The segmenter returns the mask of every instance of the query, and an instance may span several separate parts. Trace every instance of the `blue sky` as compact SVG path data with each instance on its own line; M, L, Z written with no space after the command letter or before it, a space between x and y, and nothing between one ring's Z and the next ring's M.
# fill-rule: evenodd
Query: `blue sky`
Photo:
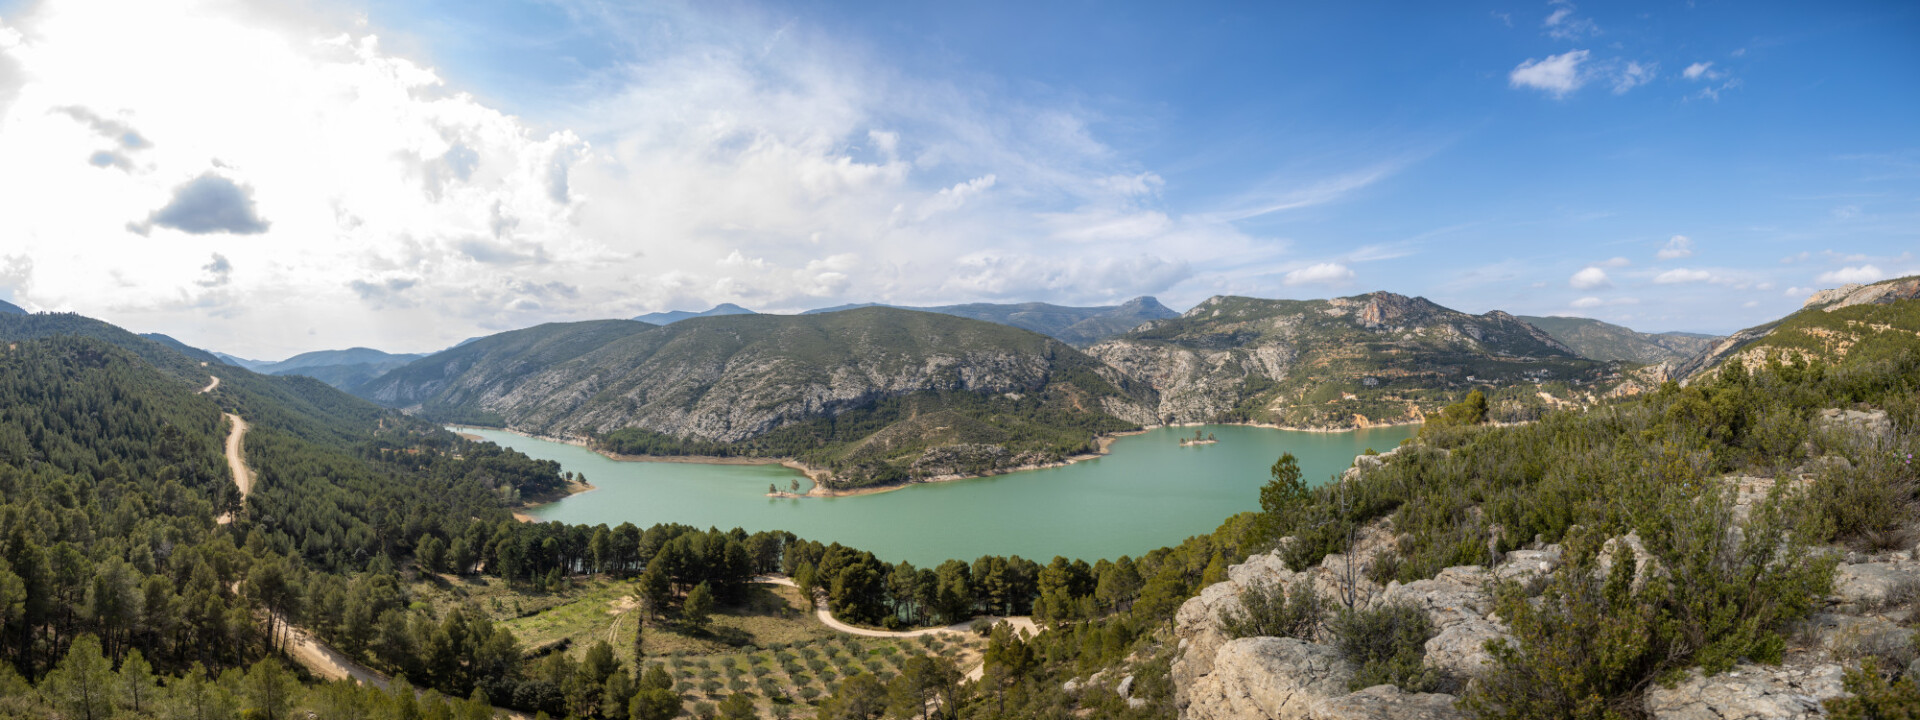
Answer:
M0 292L31 308L74 309L268 356L346 343L422 351L465 336L535 323L734 303L777 312L875 299L906 304L1028 300L1094 305L1151 293L1179 310L1217 293L1303 298L1392 290L1470 311L1587 315L1647 330L1731 331L1789 313L1814 289L1920 272L1920 9L1909 3L946 4L481 2L318 2L271 12L215 0L181 0L172 14L207 21L178 31L231 63L276 67L295 92L271 108L186 99L263 80L183 70L146 78L141 94L102 79L81 60L107 0L0 3L0 148L69 126L76 143L112 144L98 117L138 130L149 146L47 155L87 193L126 198L115 219L80 229L54 214L10 228L28 247L0 254ZM213 232L169 225L187 188L217 184L258 223ZM198 116L253 117L279 132L195 137L169 120ZM105 271L61 258L76 236L131 264ZM285 148L294 142L333 148L317 160ZM376 112L342 97L389 98ZM362 179L388 175L392 187L373 193Z

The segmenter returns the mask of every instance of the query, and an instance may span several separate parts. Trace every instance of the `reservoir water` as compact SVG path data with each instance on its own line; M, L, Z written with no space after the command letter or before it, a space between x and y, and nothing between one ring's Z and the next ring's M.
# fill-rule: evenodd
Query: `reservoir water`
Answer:
M982 555L1018 555L1044 564L1056 555L1088 560L1139 554L1211 531L1234 513L1258 509L1258 489L1270 479L1269 468L1282 453L1294 453L1309 484L1323 484L1369 447L1385 452L1415 431L1411 425L1336 433L1309 433L1230 425L1198 427L1217 436L1217 444L1181 447L1178 440L1193 435L1195 427L1161 428L1115 440L1108 455L1067 466L950 482L918 484L886 493L834 498L767 498L769 482L785 489L797 478L803 491L810 485L801 473L781 466L615 461L581 447L486 429L458 429L582 474L596 489L526 511L540 520L593 525L677 523L703 528L790 531L804 538L865 549L891 563L906 560L926 568L951 557L970 561Z

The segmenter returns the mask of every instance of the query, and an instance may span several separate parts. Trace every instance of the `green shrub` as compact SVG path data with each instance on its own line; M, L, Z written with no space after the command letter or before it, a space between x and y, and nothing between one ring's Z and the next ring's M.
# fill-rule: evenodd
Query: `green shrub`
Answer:
M1224 633L1230 638L1269 636L1314 640L1327 605L1306 580L1300 580L1290 590L1276 583L1264 582L1244 587L1238 597L1240 608L1223 611L1219 618Z
M1824 704L1827 716L1833 720L1912 720L1920 717L1920 688L1911 677L1902 676L1889 679L1871 658L1862 662L1860 667L1847 670L1844 677L1844 689L1851 695L1828 699Z
M1551 577L1540 599L1529 598L1518 585L1508 584L1498 591L1497 612L1509 622L1513 639L1490 645L1495 667L1462 698L1462 706L1478 718L1611 718L1635 715L1641 702L1640 693L1650 682L1671 682L1695 665L1708 675L1725 671L1742 659L1777 664L1785 648L1783 629L1806 616L1830 592L1835 559L1815 556L1789 532L1785 515L1805 512L1795 496L1781 493L1754 511L1752 520L1734 540L1730 496L1715 486L1672 484L1621 519L1637 531L1651 560L1642 572L1627 543L1616 543L1608 557L1612 568L1601 573L1602 533L1584 532L1570 537L1566 545L1568 563Z
M1391 684L1410 692L1430 692L1442 688L1441 674L1424 666L1425 644L1438 633L1424 611L1411 605L1395 604L1369 610L1347 610L1340 613L1330 627L1335 646L1347 660L1357 666L1357 672L1348 685L1351 691L1382 684Z

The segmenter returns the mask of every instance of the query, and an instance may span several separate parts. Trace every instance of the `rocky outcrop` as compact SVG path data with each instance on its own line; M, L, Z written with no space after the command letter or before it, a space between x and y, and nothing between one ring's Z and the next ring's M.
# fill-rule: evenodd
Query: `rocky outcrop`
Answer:
M1891 437L1893 430L1892 423L1886 411L1877 409L1865 411L1842 409L1825 409L1814 420L1818 431L1842 437L1852 443L1864 446L1870 446Z
M1645 711L1656 720L1799 720L1825 717L1820 703L1843 694L1842 669L1838 664L1821 664L1804 668L1769 667L1743 664L1726 673L1705 677L1696 669L1683 681L1670 688L1653 685L1644 696Z
M1390 523L1383 520L1363 528L1350 554L1329 554L1318 566L1297 572L1288 569L1277 553L1257 555L1229 568L1227 580L1208 587L1180 607L1174 625L1180 648L1171 665L1177 703L1188 720L1295 718L1457 718L1453 696L1444 694L1410 694L1385 686L1350 693L1345 685L1355 671L1329 646L1292 638L1227 638L1219 618L1240 609L1239 595L1246 588L1268 585L1312 587L1326 601L1366 609L1401 603L1424 610L1439 632L1426 646L1428 665L1464 679L1487 668L1486 641L1506 636L1503 628L1492 614L1491 582L1502 577L1526 582L1559 566L1559 548L1513 552L1494 570L1470 566L1449 568L1430 579L1382 587L1366 579L1367 569L1396 542Z
M1453 695L1434 693L1407 693L1391 685L1379 685L1340 697L1330 698L1319 703L1314 710L1314 720L1455 720L1465 716L1454 708L1456 699Z
M1910 277L1870 285L1846 284L1839 288L1823 290L1812 294L1803 305L1803 309L1818 308L1826 312L1832 312L1842 308L1868 304L1888 304L1897 300L1920 298L1920 277Z
M1348 694L1347 686L1355 670L1333 648L1291 638L1253 637L1229 641L1217 651L1210 673L1186 691L1186 716L1192 718L1265 718L1273 720L1306 720L1317 717L1315 711L1323 702Z

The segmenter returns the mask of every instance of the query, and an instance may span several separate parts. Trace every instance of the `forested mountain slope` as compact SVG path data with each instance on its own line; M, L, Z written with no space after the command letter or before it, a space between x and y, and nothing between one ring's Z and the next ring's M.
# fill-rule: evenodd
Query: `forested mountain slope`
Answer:
M1858 358L1884 357L1910 345L1920 334L1920 277L1906 277L1865 285L1852 284L1811 294L1801 310L1779 320L1743 330L1717 342L1679 365L1673 377L1692 378L1735 359L1751 367L1765 362L1769 356L1786 356L1837 362Z
M1645 364L1684 360L1712 345L1717 337L1694 333L1641 333L1625 327L1587 318L1515 316L1545 332L1583 357L1603 361L1623 361Z
M1154 323L1088 349L1089 353L1160 393L1159 417L1168 422L1253 421L1293 426L1342 427L1415 420L1464 394L1469 387L1528 388L1521 398L1549 390L1570 397L1612 377L1610 366L1583 358L1545 332L1501 311L1471 316L1421 299L1380 292L1330 300L1294 301L1220 296L1208 300L1179 317Z
M801 456L830 467L849 485L1053 461L1091 448L1096 434L1135 427L1147 415L1150 391L1105 370L1099 362L1055 340L1016 328L930 313L878 307L809 316L743 315L688 319L661 328L622 321L553 325L505 333L423 359L358 389L362 395L436 419L499 425L541 434L612 437L608 449L627 452Z

